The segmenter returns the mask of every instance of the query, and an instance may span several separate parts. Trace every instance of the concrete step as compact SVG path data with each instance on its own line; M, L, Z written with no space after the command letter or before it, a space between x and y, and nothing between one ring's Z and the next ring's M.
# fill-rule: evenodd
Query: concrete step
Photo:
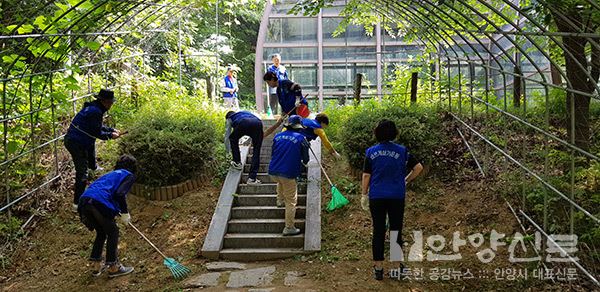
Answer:
M237 206L276 206L277 196L272 194L270 195L266 195L241 195L237 196L234 200L234 205ZM306 206L306 195L298 195L298 199L297 206Z
M267 206L239 206L237 207L232 207L231 212L231 219L272 219L285 218L285 207ZM296 218L301 219L305 217L306 211L305 207L297 206L296 211Z
M264 179L268 174L268 163L263 162L262 160L260 165L259 163L258 176L259 180L261 175L262 175ZM247 181L249 175L250 167L251 167L250 163L246 163L244 166L244 171L241 182L243 183ZM301 175L301 177L307 178L306 177L306 171L303 171ZM266 180L262 182L266 182L269 180Z
M256 185L240 184L238 188L238 194L242 195L255 194L276 194L277 187L277 183L262 183L264 184ZM307 190L307 182L298 183L297 189L299 194L306 194Z
M291 236L284 236L280 233L233 233L231 234L225 234L224 239L223 248L303 248L304 242L304 235L302 234Z
M257 179L258 179L263 183L275 183L270 175L267 174L269 173L257 173ZM244 173L242 176L241 182L245 182L247 181L249 177L249 173Z
M230 233L281 233L285 226L285 221L282 217L281 219L230 219L228 223L228 227L227 232ZM296 219L295 224L296 228L300 228L304 232L305 223L305 219Z
M223 259L237 261L251 261L268 260L272 260L292 257L296 255L303 254L303 248L241 248L237 249L233 248L228 248L220 251L220 257Z
M262 163L266 163L270 162L271 158L271 157L270 153L264 154L266 153L261 153L260 158L260 162ZM249 155L247 158L246 163L248 164L252 162L253 155Z
M269 166L268 161L261 161L261 163L259 166L258 173L267 173L268 171ZM244 172L247 174L250 170L251 165L248 163L247 162L244 166ZM242 180L244 183L247 179L246 177L246 180Z

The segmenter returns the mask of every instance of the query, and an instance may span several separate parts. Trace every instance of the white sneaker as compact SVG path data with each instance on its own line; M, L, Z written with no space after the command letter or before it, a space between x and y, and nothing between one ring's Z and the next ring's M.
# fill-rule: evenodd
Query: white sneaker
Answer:
M232 162L230 163L233 169L240 170L242 170L243 166L242 164L234 161L230 161Z
M76 213L78 212L78 205L73 203L72 206L72 211Z
M294 227L292 228L285 227L282 233L284 237L285 236L290 236L297 235L301 233L301 230L297 228Z
M247 182L245 182L249 185L258 185L263 183L258 179L254 179L248 178Z

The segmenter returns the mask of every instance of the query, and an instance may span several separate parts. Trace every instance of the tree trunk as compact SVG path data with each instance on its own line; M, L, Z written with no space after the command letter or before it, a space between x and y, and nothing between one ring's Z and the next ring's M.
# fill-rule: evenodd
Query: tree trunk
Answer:
M212 81L210 77L208 77L204 80L206 80L206 85L207 97L210 101L211 100L214 98L212 97L213 91L213 85Z
M577 62L587 68L588 63L585 52L586 39L581 37L563 36L562 38L565 49L564 55L565 59L567 80L568 79L567 87L574 90L586 93L591 93L593 88L590 83L585 70L578 65ZM574 140L575 145L585 150L589 149L589 139L590 135L589 122L589 115L590 97L583 94L568 92L566 101L567 115L566 125L569 140ZM554 19L559 31L564 32L581 32L581 30L573 27L560 16L554 15ZM577 13L571 12L566 17L573 23L582 23L581 16Z

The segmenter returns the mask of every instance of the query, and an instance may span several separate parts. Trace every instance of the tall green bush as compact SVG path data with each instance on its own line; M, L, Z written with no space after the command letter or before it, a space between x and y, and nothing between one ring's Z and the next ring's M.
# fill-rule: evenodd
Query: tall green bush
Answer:
M342 107L329 110L331 116L338 118L342 121L332 119L332 129L328 131L341 146L342 152L348 157L350 165L356 169L362 168L366 150L377 143L373 134L373 130L380 120L387 119L394 121L398 128L399 134L395 142L404 145L419 159L425 162L432 160L435 151L444 141L440 120L434 107L416 105L405 107L393 100L386 100L381 103L374 101L367 101L356 107Z
M138 182L154 186L160 186L176 184L201 173L208 167L216 166L218 147L222 147L220 141L223 134L224 122L222 110L205 100L164 100L152 102L145 105L132 117L130 125L126 129L129 133L120 140L120 152L132 154L138 159L140 169L138 177Z

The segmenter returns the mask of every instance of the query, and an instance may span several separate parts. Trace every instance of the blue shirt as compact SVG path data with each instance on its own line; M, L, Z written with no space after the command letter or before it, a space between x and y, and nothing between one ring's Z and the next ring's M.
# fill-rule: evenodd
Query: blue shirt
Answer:
M409 160L409 155L407 150L404 146L391 142L384 142L368 148L366 152L364 172L371 174L369 185L369 199L405 199L405 179L407 171L407 164Z
M295 83L289 80L279 80L278 83L277 92L278 100L283 112L287 113L293 110L295 107L296 98L300 97L302 104L307 104L306 98L302 97L302 92L299 86L297 86L293 89L291 88Z
M302 167L302 163L307 164L309 160L308 151L309 145L304 136L300 133L294 130L286 130L275 135L272 148L272 157L269 166L269 174L271 175L294 179L301 175Z
M238 126L241 122L242 120L247 119L251 119L260 121L260 119L253 114L247 111L240 111L230 116L231 122L232 127L234 128Z
M87 198L92 199L110 211L114 216L120 213L127 213L126 195L130 190L135 180L134 174L124 169L119 169L108 173L100 177L89 186L82 195L80 199L80 204Z
M308 141L312 141L316 139L318 136L313 130L318 129L322 128L321 124L316 121L317 120L309 119L302 119L302 123L306 128L301 131Z
M269 66L267 71L270 72L272 72L276 74L278 78L278 80L285 80L289 79L287 74L286 69L283 65L281 65L278 67L277 68L274 64L270 66Z
M287 74L286 69L281 63L279 67L277 67L273 64L267 68L267 72L271 72L275 73L278 78L278 80L285 80L289 79ZM276 94L276 88L269 88L269 93L272 94Z
M89 147L94 145L96 139L107 140L111 138L114 129L107 127L102 124L103 120L103 114L107 111L101 103L97 100L84 103L83 109L78 113L72 121L67 131L66 138L85 147Z
M239 111L230 116L226 121L225 130L225 134L224 141L227 154L231 152L231 147L229 138L232 132L232 130L239 126L243 121L251 119L258 122L262 125L262 121L257 117L253 114L247 111Z
M230 76L225 76L224 79L225 83L225 87L228 88L233 89L237 87L237 81L233 78L228 77ZM230 98L237 97L237 92L236 90L233 94L227 91L223 93L223 97L226 98Z

